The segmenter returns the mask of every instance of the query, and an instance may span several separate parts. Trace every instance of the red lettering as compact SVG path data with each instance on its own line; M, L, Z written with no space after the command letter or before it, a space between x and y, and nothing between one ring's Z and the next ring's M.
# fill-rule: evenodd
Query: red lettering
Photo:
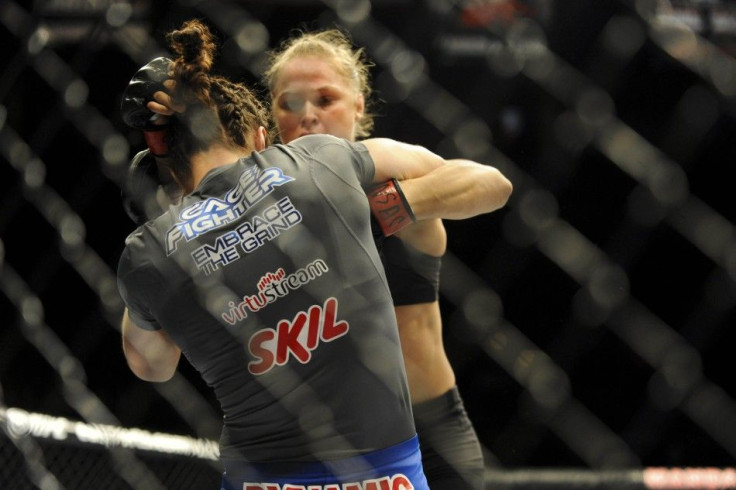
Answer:
M391 490L413 490L414 487L408 478L401 474L397 474L392 479L392 485Z
M379 480L374 480L366 481L364 486L364 490L392 490L391 488L390 481L389 477L384 477Z
M307 349L312 350L316 348L319 340L320 328L320 319L322 310L319 306L315 305L309 308L309 327L307 341Z
M310 485L306 486L298 484L287 483L282 486L274 483L253 483L247 482L243 483L243 490L341 490L381 490L414 490L414 487L408 478L402 474L397 474L391 477L386 476L379 479L365 480L361 482L356 482L346 483L341 486L335 483L323 485Z
M262 329L251 336L248 345L249 351L255 359L248 364L249 372L255 375L265 374L275 365L283 365L288 362L290 354L302 363L307 363L311 358L311 352L318 347L320 341L329 342L347 334L349 327L348 321L337 321L337 313L338 303L336 298L332 297L325 301L324 305L312 305L307 312L298 312L292 321L286 320L279 321L276 329Z
M286 363L290 352L302 363L306 363L310 358L310 354L299 341L299 336L306 323L307 316L303 311L297 314L292 323L286 320L280 321L277 328L278 335L276 361L277 365L282 365Z
M249 372L255 375L259 375L265 373L273 367L274 359L272 351L263 347L263 343L273 340L275 336L275 332L271 329L263 329L252 336L249 342L249 350L253 356L260 360L258 361L251 361L248 365Z
M325 302L324 309L324 315L322 333L322 339L326 342L333 340L346 334L349 328L348 323L344 321L342 321L335 323L337 312L337 300L334 298L330 298Z

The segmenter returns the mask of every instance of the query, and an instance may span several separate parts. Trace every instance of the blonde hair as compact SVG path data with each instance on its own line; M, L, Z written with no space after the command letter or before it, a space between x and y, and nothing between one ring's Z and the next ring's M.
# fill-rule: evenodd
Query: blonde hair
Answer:
M313 56L320 57L330 62L339 74L343 76L355 89L357 93L362 94L365 102L365 111L356 128L356 138L364 138L370 135L374 127L372 108L370 76L369 69L374 65L367 58L363 48L354 48L348 35L337 29L310 32L300 31L286 40L276 49L269 53L268 65L263 76L264 83L268 89L273 100L275 85L281 71L286 63L296 58L307 56Z

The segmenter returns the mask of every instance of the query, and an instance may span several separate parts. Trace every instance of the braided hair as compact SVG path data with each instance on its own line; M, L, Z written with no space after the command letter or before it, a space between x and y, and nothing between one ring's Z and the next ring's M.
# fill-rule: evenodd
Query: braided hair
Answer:
M189 163L192 156L216 144L251 150L248 139L260 126L269 127L269 115L266 108L249 88L241 83L233 82L222 76L211 74L217 46L215 37L207 25L196 19L186 22L178 29L167 34L166 38L174 57L171 64L170 77L177 83L171 97L178 103L186 106L185 112L173 118L168 138L171 167L175 174L184 181L192 174Z

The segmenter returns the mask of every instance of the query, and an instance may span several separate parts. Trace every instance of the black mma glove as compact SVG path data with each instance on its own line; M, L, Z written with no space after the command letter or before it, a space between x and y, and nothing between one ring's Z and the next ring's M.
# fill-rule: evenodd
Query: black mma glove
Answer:
M157 193L161 185L159 177L157 164L154 155L148 150L143 150L135 155L130 164L122 192L123 207L127 214L136 225L140 226L163 213L163 209L157 199Z
M142 131L149 149L154 156L161 157L167 156L168 148L166 141L167 125L158 124L154 123L159 116L146 107L147 103L154 100L152 95L157 91L166 91L163 83L169 76L169 69L171 62L168 58L160 57L151 61L136 72L123 93L121 104L121 110L123 121L129 126Z

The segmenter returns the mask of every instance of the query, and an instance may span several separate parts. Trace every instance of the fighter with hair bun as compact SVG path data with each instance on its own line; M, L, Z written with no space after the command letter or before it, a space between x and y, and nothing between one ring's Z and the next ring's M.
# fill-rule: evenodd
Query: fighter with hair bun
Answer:
M396 178L417 219L434 216L443 192L421 197L412 179L433 174L438 182L461 167L469 177L446 186L449 195L465 190L485 197L457 212L460 218L494 210L499 197L478 186L478 177L489 170L483 165L463 160L448 161L423 148L385 138L353 142L327 135L309 135L289 143L269 146L268 112L247 87L211 73L215 39L202 21L193 20L167 35L173 55L167 75L173 82L171 100L181 110L167 116L165 138L167 160L162 169L181 190L181 197L156 216L150 216L128 236L118 267L118 287L126 305L122 326L123 350L130 369L142 379L157 382L171 378L183 354L213 390L224 414L219 454L224 467L222 489L257 489L291 485L324 490L348 486L426 489L393 305L370 225L370 207L364 188ZM274 282L298 276L279 298L256 303Z

